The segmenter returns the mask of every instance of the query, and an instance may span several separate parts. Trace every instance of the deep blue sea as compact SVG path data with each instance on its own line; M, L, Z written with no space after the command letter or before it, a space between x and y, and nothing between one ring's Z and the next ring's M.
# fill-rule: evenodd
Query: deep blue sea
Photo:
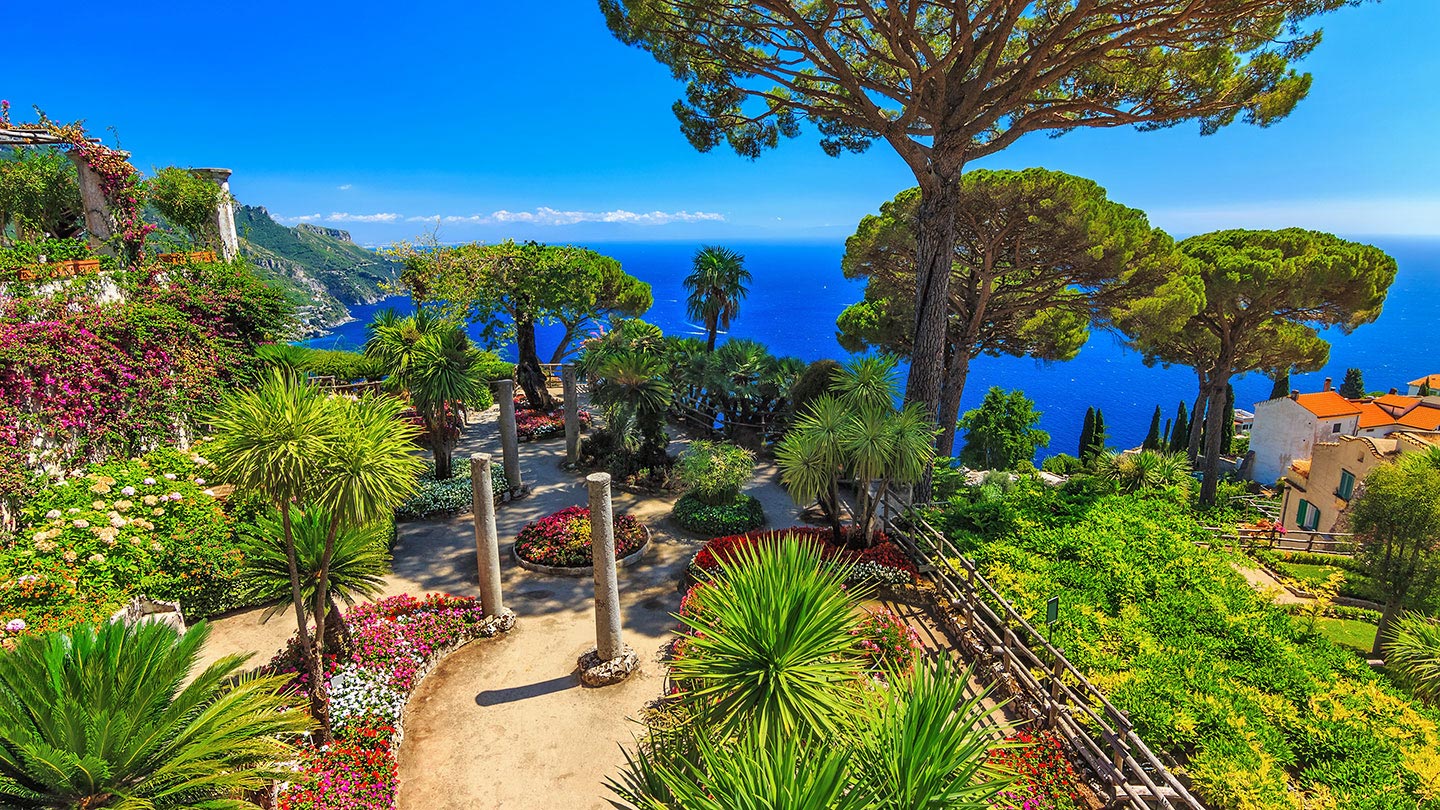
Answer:
M1130 447L1141 443L1156 404L1171 418L1179 401L1193 402L1196 394L1195 374L1187 368L1146 367L1136 353L1126 350L1113 335L1096 332L1074 361L1048 364L1024 358L978 358L972 365L962 408L975 408L991 385L1023 389L1043 413L1041 427L1052 435L1050 446L1039 457L1061 452L1074 454L1085 410L1092 405L1103 409L1112 447ZM835 338L834 318L849 304L861 298L864 283L847 281L839 271L843 245L834 243L726 243L744 254L754 282L729 335L763 341L776 355L793 355L809 361L825 357L845 358ZM1331 376L1338 385L1348 367L1361 368L1369 390L1404 389L1406 381L1440 370L1440 239L1367 238L1398 259L1399 273L1380 319L1347 335L1330 329L1331 361L1323 371L1293 377L1292 386L1303 391L1320 390L1324 377ZM655 307L643 317L671 334L702 334L685 318L683 280L697 245L686 243L594 243L586 245L620 260L627 271L654 286ZM393 298L380 304L352 308L355 321L336 328L332 334L306 342L314 347L354 349L364 342L364 326L377 310L390 306L403 311L413 308L408 298ZM1234 380L1238 407L1253 410L1253 403L1268 396L1272 381L1253 373ZM542 359L547 359L560 333L542 328L538 335ZM500 349L513 359L513 346Z

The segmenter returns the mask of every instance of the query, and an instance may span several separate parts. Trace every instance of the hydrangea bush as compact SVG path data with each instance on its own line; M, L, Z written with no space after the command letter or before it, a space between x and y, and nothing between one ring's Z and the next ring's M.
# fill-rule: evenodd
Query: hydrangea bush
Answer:
M712 539L697 553L690 566L690 574L697 579L708 579L709 573L719 567L720 561L727 560L740 548L760 543L771 543L787 536L793 536L802 541L818 545L823 560L852 566L850 581L863 581L885 584L913 584L918 576L918 570L912 561L888 538L881 533L871 547L861 549L835 544L830 530L811 527L762 530Z
M590 512L588 508L576 506L567 508L526 525L517 536L514 546L515 553L526 561L552 567L585 567L593 564ZM625 557L639 550L646 541L646 530L635 517L621 514L614 517L616 559Z

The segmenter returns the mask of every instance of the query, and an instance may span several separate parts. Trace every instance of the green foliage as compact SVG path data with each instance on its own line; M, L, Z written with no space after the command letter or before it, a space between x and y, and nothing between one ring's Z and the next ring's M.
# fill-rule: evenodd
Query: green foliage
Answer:
M1040 469L1044 471L1060 475L1073 475L1083 471L1086 467L1077 457L1062 453L1050 456L1043 460Z
M1408 613L1395 622L1387 638L1382 639L1387 667L1421 699L1433 704L1440 699L1440 625L1435 620L1420 613Z
M396 517L403 519L424 519L442 515L452 515L464 512L473 508L473 485L469 474L455 475L443 480L436 479L433 462L426 462L425 468L419 473L416 490L408 499L396 507ZM499 494L510 489L502 464L491 464L492 492Z
M1034 409L1034 403L1018 390L1006 392L997 386L992 386L980 406L965 413L959 422L959 427L965 431L965 441L959 458L965 465L980 469L1011 470L1022 462L1032 462L1037 449L1049 446L1049 434L1035 427L1042 414Z
M1186 403L1182 400L1178 406L1173 428L1168 441L1168 448L1171 453L1179 453L1186 452L1188 447L1190 429Z
M244 656L228 656L195 673L209 628L202 624L181 635L167 625L109 623L64 634L27 638L0 659L0 804L14 808L143 807L167 810L198 808L255 808L246 795L263 790L285 773L277 764L294 756L282 738L306 731L308 719L283 692L287 677L243 677Z
M751 274L744 266L744 256L723 246L703 246L693 257L692 272L682 280L688 291L686 309L688 317L703 322L707 333L706 350L714 351L717 333L721 329L728 330L748 290L747 285L751 280Z
M1340 808L1414 808L1440 749L1435 717L1414 708L1357 657L1313 633L1252 589L1223 555L1194 545L1208 536L1185 505L1142 495L1100 495L1069 486L1056 490L1026 485L987 508L995 519L979 522L975 503L953 502L936 516L940 527L972 555L1004 596L1033 618L1051 595L1061 596L1060 620L1054 642L1134 721L1137 733L1149 743L1181 758L1206 804L1224 810L1292 807L1296 798L1316 801L1329 793Z
M45 263L73 260L85 260L99 258L90 248L87 241L81 237L70 238L47 238L17 243L13 245L0 247L0 270L11 271L24 267L39 266L42 262L42 256Z
M731 444L697 440L691 443L678 457L676 471L682 482L699 500L711 506L733 502L743 485L752 478L755 460L754 453Z
M12 234L19 243L39 241L49 236L59 239L68 239L81 235L84 226L76 166L63 151L53 148L17 148L0 151L0 245L8 243Z
M1380 626L1380 637L1388 636L1390 621L1398 609L1419 606L1433 594L1440 579L1440 555L1435 547L1436 528L1440 526L1440 449L1433 448L1428 452L1407 453L1394 463L1379 465L1366 476L1362 491L1352 507L1351 524L1362 545L1357 558L1381 595L1387 609Z
M215 216L220 205L225 202L225 192L219 185L188 170L175 167L159 169L145 184L150 201L168 221L184 229L194 244L213 248L218 246L219 235L215 228Z
M1268 399L1275 399L1285 397L1289 395L1291 390L1290 367L1285 367L1278 372L1272 374L1273 385Z
M1345 374L1338 391L1341 396L1351 399L1360 398L1366 396L1366 390L1361 369L1355 368L1347 368Z
M1124 493L1148 492L1168 495L1183 503L1187 502L1192 481L1190 464L1186 455L1143 450L1137 453L1107 454L1097 457L1095 464L1098 477L1114 486L1117 491Z
M1157 451L1163 449L1161 446L1161 429L1162 411L1161 407L1157 405L1152 417L1147 433L1141 445L1141 450L1148 450Z
M384 589L384 577L389 571L389 543L390 523L389 519L367 524L346 526L335 532L329 565L329 597L347 605L378 596ZM277 510L260 518L252 529L242 535L245 558L242 579L256 603L278 603L272 608L271 615L289 607L291 582L283 527ZM331 515L320 508L303 509L291 506L291 521L297 564L307 609L313 609L315 591L331 525Z
M716 504L708 503L693 493L687 493L677 500L672 513L680 526L688 531L710 538L740 534L764 526L765 516L761 503L753 496L737 493L730 500Z
M833 359L822 359L810 363L791 389L790 394L791 405L795 414L804 413L812 403L821 396L827 394L833 395L837 393L834 387L834 378L842 365Z

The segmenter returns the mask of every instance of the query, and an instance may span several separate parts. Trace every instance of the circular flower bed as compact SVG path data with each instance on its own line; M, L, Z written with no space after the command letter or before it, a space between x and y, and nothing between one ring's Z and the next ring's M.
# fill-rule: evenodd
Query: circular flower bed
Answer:
M765 520L763 509L759 501L750 495L740 494L730 503L718 505L707 504L693 494L686 494L677 501L672 512L678 524L686 530L712 538L751 531L763 525Z
M564 435L564 413L562 408L547 413L537 410L520 410L516 412L517 434L520 441L531 441ZM578 415L582 431L589 426L591 416L586 410L579 410Z
M503 623L485 615L477 598L432 594L421 600L408 595L357 605L345 614L352 640L348 653L327 656L325 671L331 698L331 725L336 739L328 747L304 751L298 764L306 777L281 790L277 807L281 810L313 810L393 808L397 783L397 756L406 699L422 678L444 656L472 639L493 636L505 628ZM308 676L301 664L295 639L271 663L272 671L293 674L296 695L303 700L308 690Z
M589 569L593 564L590 512L588 508L576 506L567 508L526 525L517 536L514 546L514 553L521 562L556 569ZM648 542L648 531L634 516L617 514L614 519L616 558L622 561L642 551Z
M850 581L886 584L913 584L918 578L918 569L898 547L881 533L869 548L859 549L835 544L831 530L812 527L762 530L716 538L710 541L697 553L690 566L691 576L702 581L738 548L759 543L773 542L785 536L793 536L803 541L818 544L824 560L852 566Z

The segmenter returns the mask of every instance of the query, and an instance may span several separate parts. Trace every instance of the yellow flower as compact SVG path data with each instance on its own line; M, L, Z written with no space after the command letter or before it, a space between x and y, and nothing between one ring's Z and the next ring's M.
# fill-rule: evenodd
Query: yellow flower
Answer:
M110 492L111 488L108 484L100 483L96 483L90 487L90 491L99 494L105 494Z
M101 500L94 500L91 505L92 509L99 511L105 509L105 502Z
M147 495L142 498L142 502L145 506L154 507L158 502L157 496L151 495Z

